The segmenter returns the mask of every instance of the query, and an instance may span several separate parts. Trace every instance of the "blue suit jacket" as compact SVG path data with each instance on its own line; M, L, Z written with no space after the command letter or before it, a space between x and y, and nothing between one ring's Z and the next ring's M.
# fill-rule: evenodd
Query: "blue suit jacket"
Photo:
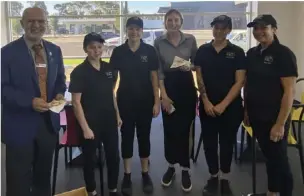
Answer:
M33 59L23 37L12 42L1 48L1 84L2 124L1 126L2 142L8 145L19 146L31 144L35 137L40 124L43 120L42 115L38 112L34 111L32 107L32 102L33 98L41 96L38 82L38 78ZM43 44L46 51L47 61L47 67L48 71L47 76L47 96L48 102L52 101L57 94L64 94L66 90L64 66L61 49L57 46L47 41L43 40ZM53 129L56 132L60 130L60 116L56 113L50 112Z

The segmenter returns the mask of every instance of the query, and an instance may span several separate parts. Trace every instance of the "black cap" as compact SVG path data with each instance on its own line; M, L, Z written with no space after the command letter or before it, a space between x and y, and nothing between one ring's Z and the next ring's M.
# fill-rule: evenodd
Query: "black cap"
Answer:
M83 46L83 48L86 48L90 43L96 41L94 42L105 43L105 41L100 34L93 32L92 32L88 34L84 37Z
M265 25L265 26L270 25L273 27L277 28L277 23L275 19L272 15L266 14L262 15L260 15L256 17L253 21L247 24L247 27L253 27L258 24Z
M132 17L131 17L127 20L126 24L126 28L127 27L131 25L135 25L141 28L143 28L143 20L140 18L136 16Z
M231 30L232 26L232 20L229 16L225 15L222 15L215 17L213 20L210 24L212 26L214 26L216 24L222 24L227 25Z

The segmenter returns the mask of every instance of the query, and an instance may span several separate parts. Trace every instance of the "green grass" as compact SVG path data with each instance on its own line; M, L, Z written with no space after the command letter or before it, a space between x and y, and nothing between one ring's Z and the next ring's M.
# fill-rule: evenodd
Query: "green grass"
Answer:
M64 65L76 65L80 64L85 60L83 59L63 59L64 63ZM109 62L109 58L104 58L101 60L108 62Z

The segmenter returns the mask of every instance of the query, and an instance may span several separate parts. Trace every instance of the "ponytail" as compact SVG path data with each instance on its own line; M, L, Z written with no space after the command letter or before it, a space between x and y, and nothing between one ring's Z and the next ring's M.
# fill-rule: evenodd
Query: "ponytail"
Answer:
M278 43L280 43L278 38L276 34L274 34L274 41Z

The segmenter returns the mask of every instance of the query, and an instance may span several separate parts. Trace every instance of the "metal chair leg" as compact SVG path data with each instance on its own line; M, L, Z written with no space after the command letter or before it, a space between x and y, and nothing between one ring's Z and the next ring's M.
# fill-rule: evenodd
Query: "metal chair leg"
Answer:
M56 183L57 175L58 163L59 151L60 149L58 145L57 144L55 151L54 157L53 172L52 188L52 195L55 195L56 189Z
M196 163L198 158L199 153L202 143L203 138L202 133L203 132L201 132L198 145L194 159L194 163Z

